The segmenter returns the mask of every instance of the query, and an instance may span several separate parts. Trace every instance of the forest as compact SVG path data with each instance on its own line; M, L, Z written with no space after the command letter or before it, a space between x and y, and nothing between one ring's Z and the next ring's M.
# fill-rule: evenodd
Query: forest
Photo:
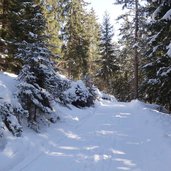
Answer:
M22 117L26 117L31 128L38 129L34 127L40 115L54 123L57 118L53 117L51 101L55 99L64 105L71 104L80 107L91 106L97 97L96 90L96 86L105 93L113 95L120 101L129 101L133 99L138 99L145 102L158 104L171 111L171 0L113 0L113 5L121 5L124 13L117 18L120 23L118 41L113 41L114 31L114 27L111 23L110 16L107 11L104 15L102 24L98 22L96 14L93 8L89 8L90 4L83 0L0 0L0 70L4 72L9 72L17 74L20 82L18 88L17 97L19 101L19 106L14 107L9 104L0 104L1 113L3 114L2 120L7 123L10 119L6 114L10 110L18 118L19 122ZM75 96L69 93L68 89L75 89ZM61 77L61 73L67 77L66 80ZM9 129L13 129L9 125ZM21 128L17 128L19 132Z

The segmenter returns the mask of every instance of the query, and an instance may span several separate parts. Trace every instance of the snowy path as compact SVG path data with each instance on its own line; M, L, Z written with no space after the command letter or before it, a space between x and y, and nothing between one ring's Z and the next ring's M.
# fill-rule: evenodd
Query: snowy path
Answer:
M139 102L135 101L129 103L110 103L105 102L97 104L95 108L83 109L72 108L71 110L61 107L59 112L62 118L61 122L51 126L46 132L39 134L35 134L29 130L26 132L22 138L16 138L9 136L5 149L0 152L0 171L128 171L171 171L171 165L170 159L171 155L171 117L167 115L145 108L145 106Z

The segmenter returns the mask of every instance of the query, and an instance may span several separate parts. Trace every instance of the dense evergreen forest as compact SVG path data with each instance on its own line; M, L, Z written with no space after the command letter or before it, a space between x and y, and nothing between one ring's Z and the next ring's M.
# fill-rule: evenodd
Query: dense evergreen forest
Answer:
M99 24L94 10L89 8L89 4L83 0L0 0L0 70L18 74L20 82L17 96L20 102L20 108L11 109L10 104L0 105L5 121L9 118L5 115L6 111L12 110L19 119L26 115L31 128L37 129L35 122L40 115L52 122L56 120L53 115L51 104L51 100L55 98L64 104L71 103L79 107L90 106L96 98L95 88L93 84L107 93L112 94L120 101L127 101L137 98L146 102L159 104L171 111L171 0L146 0L142 1L134 0L114 0L113 5L122 5L123 9L123 14L118 19L120 23L120 34L117 42L113 42L114 30L110 22L110 17L107 11L104 15L103 23ZM62 93L71 87L75 85L77 99ZM68 79L62 79L59 75L59 73L66 75ZM86 92L81 90L81 85L87 87ZM78 83L76 80L84 80ZM19 132L21 128L17 128Z

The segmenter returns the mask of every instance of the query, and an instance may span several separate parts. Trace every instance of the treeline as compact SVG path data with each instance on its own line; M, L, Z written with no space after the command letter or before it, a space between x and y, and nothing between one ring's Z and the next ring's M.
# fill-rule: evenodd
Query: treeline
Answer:
M1 2L1 36L0 40L1 50L0 56L1 62L1 70L14 72L18 74L18 80L17 91L9 104L4 97L0 97L0 136L3 136L3 129L7 128L10 131L16 136L20 136L22 132L22 126L28 126L38 132L41 129L42 125L48 125L55 122L59 119L58 114L54 109L54 105L57 102L66 105L71 104L78 107L92 106L98 95L98 89L94 87L89 75L93 71L94 63L91 62L100 55L99 46L100 39L99 26L96 21L94 11L92 10L88 13L86 9L85 10L87 4L83 1L78 0L68 1L46 1L24 0L6 0ZM58 71L62 69L70 76L74 78L72 79L63 78ZM83 80L75 81L73 79L81 79ZM105 94L105 98L111 98L110 96L108 97ZM111 42L111 35L108 41ZM100 47L105 47L102 43ZM101 53L104 52L104 48L103 48ZM102 64L100 60L98 64Z
M45 60L53 61L54 70L60 71L72 79L81 79L87 76L102 90L115 95L118 100L127 101L136 98L152 103L156 103L166 107L169 111L171 109L171 47L170 43L171 37L171 5L169 0L145 0L141 1L137 0L114 0L115 5L119 4L123 6L123 13L118 19L120 23L120 34L118 42L113 42L113 37L114 33L112 25L110 23L110 16L105 12L103 23L99 25L97 18L93 9L89 9L89 4L82 0L0 0L0 45L1 49L0 58L0 66L1 70L10 71L20 73L22 68L25 63L29 63L30 58L35 54L26 54L31 51L34 52L35 47L30 47L29 43L33 43L39 49L34 53L38 54L45 46L47 49L45 54L49 57ZM37 77L42 77L42 72Z
M115 93L121 95L123 100L127 99L131 99L133 96L151 103L156 103L161 105L165 107L171 112L171 53L171 43L170 45L171 37L171 5L170 1L166 0L145 0L141 1L137 0L133 1L127 0L116 0L115 3L122 5L123 9L126 9L124 14L117 19L121 20L120 35L121 38L119 42L121 49L119 53L120 63L122 67L120 79L120 89L117 91L125 92L125 94L121 93ZM115 84L118 84L117 80Z
M82 78L86 75L91 75L102 88L106 88L114 70L117 70L118 67L112 68L116 60L116 53L114 49L114 45L112 41L113 33L112 27L110 23L108 14L105 14L102 29L97 20L94 10L89 8L89 4L82 0L46 0L42 1L36 0L32 1L16 0L1 0L0 5L1 9L1 46L2 50L0 66L2 70L8 70L17 73L21 70L22 60L17 58L17 54L19 49L19 45L23 40L27 41L31 37L36 40L36 34L32 31L35 24L33 19L28 17L37 15L39 9L32 7L34 6L28 7L28 3L34 3L41 8L41 12L45 20L39 25L45 25L43 32L40 28L36 28L37 34L42 34L47 36L45 42L49 45L48 49L52 52L51 58L56 64L56 68L73 79L78 79ZM104 81L101 81L101 75ZM105 54L108 56L106 60ZM110 63L110 67L106 65Z

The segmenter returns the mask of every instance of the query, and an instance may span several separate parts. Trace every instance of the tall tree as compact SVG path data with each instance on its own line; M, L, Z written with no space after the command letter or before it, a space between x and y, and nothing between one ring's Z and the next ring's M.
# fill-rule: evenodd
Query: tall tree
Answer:
M113 85L114 87L114 91L113 93L117 98L118 99L123 101L132 99L133 97L133 92L134 90L132 89L133 81L133 76L134 68L133 63L134 49L132 48L134 44L134 35L132 34L134 30L133 26L132 21L129 16L130 14L130 10L129 12L122 15L118 18L118 19L121 24L120 23L119 34L119 39L118 44L119 48L118 60L120 68L117 74L116 80Z
M131 1L133 0L115 0L116 4L121 4L124 10L124 8L127 8L129 10L133 10L134 12L133 22L134 30L133 29L134 33L134 44L132 48L134 48L134 63L133 61L134 65L134 98L138 98L138 90L139 88L138 83L139 79L139 75L138 71L139 61L138 57L139 55L138 51L139 51L138 47L139 37L139 1L137 0Z
M46 28L45 32L48 36L48 40L49 44L50 44L54 46L51 46L51 50L54 55L62 56L61 48L63 43L62 40L62 34L61 36L63 26L65 22L65 21L68 11L69 0L44 0L43 3L44 10L44 14L46 21Z
M88 71L88 60L89 42L85 25L86 16L85 9L86 3L82 0L72 0L69 5L69 11L67 19L67 23L65 29L65 33L66 45L64 58L67 62L68 72L70 76L73 76L73 78L79 78L82 76L80 75L85 75Z
M39 127L39 123L43 121L46 123L50 121L54 122L57 117L53 115L53 110L51 104L51 100L52 96L50 94L56 91L53 91L56 86L57 82L54 69L52 63L50 59L51 55L46 42L47 37L44 34L46 26L46 22L43 13L43 7L39 3L35 3L34 0L26 0L20 4L22 8L20 16L20 22L16 26L22 36L17 44L18 46L17 53L16 57L22 60L23 64L24 64L19 76L20 81L18 97L23 108L28 112L28 116L27 120L31 128L32 128L38 131Z
M118 74L118 78L117 82L120 82L120 84L117 84L115 88L116 88L117 92L117 96L122 100L129 100L133 98L135 98L135 79L135 73L138 74L138 81L136 81L136 86L140 84L141 84L142 78L142 73L140 69L138 68L142 65L143 59L142 61L143 54L145 49L144 48L146 40L146 23L147 19L146 16L146 12L144 4L138 4L138 26L136 21L136 25L135 23L135 1L130 1L126 3L126 1L123 1L122 4L125 8L126 6L128 8L122 12L124 13L118 17L118 19L121 24L120 23L119 34L119 42L118 42L120 47L119 60L121 70L120 70ZM135 63L135 53L136 55L136 66ZM138 33L137 30L137 25L138 27ZM136 94L138 93L136 90ZM135 30L136 27L136 32ZM138 59L137 57L138 54ZM137 64L138 61L138 66ZM135 71L136 68L136 73Z
M171 92L170 88L171 84L171 51L170 53L171 46L170 42L171 38L171 17L170 19L171 13L171 2L169 1L164 0L162 1L149 1L149 6L146 8L150 11L148 12L151 13L151 9L154 9L152 15L151 20L149 24L148 31L149 35L148 36L148 40L146 58L146 66L145 64L143 68L144 70L144 82L142 86L142 91L144 92L144 96L146 100L160 104L166 107L170 110L171 110Z
M85 26L87 31L89 43L88 60L88 73L91 75L95 75L95 73L97 69L97 65L96 60L98 60L100 56L100 46L99 48L100 42L100 26L97 22L97 20L96 15L94 9L91 9L91 10L87 12L87 19L85 24L87 25Z
M139 89L138 82L139 81L138 74L138 67L139 63L138 58L138 42L139 36L138 38L139 23L139 17L138 12L139 14L138 4L138 0L135 0L135 42L134 42L135 44L134 49L135 47L134 56L134 74L135 84L134 82L135 86L134 84L135 88L135 98L138 98L139 97L138 92L138 87Z
M14 31L16 27L15 27L14 23L18 20L18 11L20 8L20 4L19 2L14 0L15 1L5 0L1 0L0 3L0 41L1 53L0 60L1 58L0 66L1 64L1 69L6 70L11 70L16 72L19 65L19 63L15 60L14 59L15 49L17 49L13 47L15 47L14 42L16 42L16 35Z
M54 0L47 0L43 2L44 10L44 14L46 21L46 28L45 32L47 36L48 34L48 43L52 45L51 50L54 54L58 54L59 56L61 47L61 42L59 38L60 24L58 18L58 1Z
M109 89L111 88L111 80L114 74L118 69L117 61L117 57L115 53L114 46L113 42L112 44L112 39L114 35L113 31L113 27L110 23L110 18L108 13L106 11L105 13L102 26L101 29L101 41L100 48L101 58L99 61L100 69L99 67L98 76L104 81L102 82L101 82L103 89L110 91Z

